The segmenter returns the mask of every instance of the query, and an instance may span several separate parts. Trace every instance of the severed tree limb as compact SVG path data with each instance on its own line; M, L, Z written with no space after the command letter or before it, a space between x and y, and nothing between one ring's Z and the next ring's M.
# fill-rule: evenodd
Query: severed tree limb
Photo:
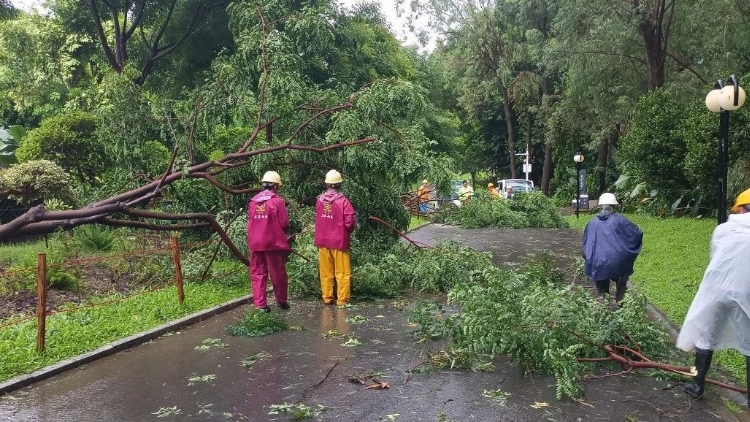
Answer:
M251 188L240 189L232 188L227 186L222 183L211 174L204 172L199 173L195 173L188 176L190 178L200 178L205 180L220 190L227 193L235 195L241 195L251 193L258 192L261 190L255 187Z
M179 231L191 229L210 227L210 224L203 222L204 223L184 224L156 224L134 220L123 220L107 218L103 218L97 221L97 223L104 225L115 227L125 227L145 229L157 231Z
M578 362L590 362L599 363L607 361L612 361L622 364L626 369L622 372L626 373L636 369L655 369L689 376L691 373L691 368L656 362L649 360L633 360L625 357L615 349L622 349L640 356L641 359L646 357L624 346L605 345L601 348L609 355L605 358L588 358L582 357L577 359ZM719 387L742 393L747 395L747 390L737 386L706 378L705 382L715 385Z
M216 243L217 244L214 250L212 257L207 264L201 277L201 279L205 279L213 263L218 255L219 250L220 252L221 241ZM242 209L240 209L226 225L225 229L223 230L227 231L231 225L242 213Z
M196 213L176 214L156 212L130 208L126 208L125 213L129 215L145 218L168 220L202 220L209 224L211 228L215 231L237 259L249 266L249 259L236 247L222 227L218 223L213 215L209 213Z
M423 244L420 245L421 242L417 242L411 239L402 232L389 223L377 217L373 216L369 216L368 219L379 222L384 225L409 242L413 245L420 250L426 248L432 248L431 246Z

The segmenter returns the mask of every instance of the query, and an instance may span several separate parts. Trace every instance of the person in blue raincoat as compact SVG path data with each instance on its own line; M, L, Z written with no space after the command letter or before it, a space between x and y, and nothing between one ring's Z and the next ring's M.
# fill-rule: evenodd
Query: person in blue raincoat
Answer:
M623 300L627 289L627 284L629 277L633 272L634 263L641 251L643 234L641 229L622 215L615 212L613 207L618 205L615 195L610 193L603 193L599 199L600 212L588 222L584 231L582 249L586 274L595 281L598 293L602 299L610 291L610 282L615 282L616 286L615 298L618 304Z

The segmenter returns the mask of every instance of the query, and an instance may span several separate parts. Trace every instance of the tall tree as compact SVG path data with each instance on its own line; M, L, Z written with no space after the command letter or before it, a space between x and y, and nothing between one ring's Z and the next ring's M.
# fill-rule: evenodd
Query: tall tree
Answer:
M207 20L213 11L225 8L232 0L54 0L51 10L75 27L85 30L98 40L102 52L109 67L120 74L128 63L138 67L140 71L134 82L141 86L151 73L158 62L182 46ZM88 16L88 23L83 19Z

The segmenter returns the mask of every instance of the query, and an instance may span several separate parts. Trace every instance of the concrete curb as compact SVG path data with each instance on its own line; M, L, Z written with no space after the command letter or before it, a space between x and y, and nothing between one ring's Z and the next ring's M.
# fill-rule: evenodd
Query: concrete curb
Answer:
M51 377L66 371L141 344L161 336L168 332L193 324L238 307L248 302L252 297L248 295L224 303L163 324L148 330L105 345L97 349L59 362L36 371L30 374L20 375L0 383L0 396L12 391L25 387L31 384Z

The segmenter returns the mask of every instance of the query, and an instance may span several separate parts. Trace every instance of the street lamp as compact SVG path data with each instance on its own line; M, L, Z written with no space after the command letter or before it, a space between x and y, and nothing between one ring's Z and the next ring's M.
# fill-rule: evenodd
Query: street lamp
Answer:
M713 90L710 91L706 97L705 104L710 111L720 114L719 143L718 198L717 204L718 210L718 224L726 223L727 217L726 213L727 205L727 184L729 137L729 112L740 108L744 103L746 99L746 95L744 90L739 85L735 75L731 75L729 78L730 85L724 86L721 79L717 80Z
M580 152L574 156L574 160L576 163L577 174L576 185L577 189L576 210L576 218L579 219L580 197L580 190L581 185L580 176L581 164L584 160L584 157Z

